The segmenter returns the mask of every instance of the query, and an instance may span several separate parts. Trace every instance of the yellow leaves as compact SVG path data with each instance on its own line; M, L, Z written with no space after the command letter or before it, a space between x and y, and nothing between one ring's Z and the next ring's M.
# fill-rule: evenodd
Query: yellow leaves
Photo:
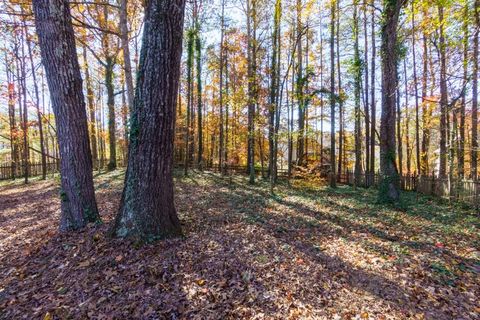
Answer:
M369 317L369 316L368 312L362 312L360 316L362 320L363 319L368 319Z
M43 320L53 320L53 318L50 312L47 312L43 318Z
M206 284L206 280L202 279L199 279L195 282L200 286L204 286Z

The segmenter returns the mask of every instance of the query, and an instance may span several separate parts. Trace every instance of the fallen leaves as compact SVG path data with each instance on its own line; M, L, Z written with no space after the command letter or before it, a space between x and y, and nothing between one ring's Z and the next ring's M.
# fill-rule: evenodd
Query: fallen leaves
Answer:
M116 209L122 186L111 182L112 176L100 176L98 183L105 187L97 189L98 202L105 225L91 226L78 233L60 234L56 231L59 205L54 185L45 183L0 190L0 302L1 318L58 319L167 318L190 319L450 319L460 313L464 319L476 319L479 313L478 234L448 233L442 226L416 214L422 210L399 212L375 205L369 191L340 188L336 191L319 188L317 184L288 187L279 185L277 197L270 197L267 184L260 182L254 187L248 186L241 177L232 177L233 187L219 176L209 173L193 174L187 179L179 178L176 182L177 207L187 237L144 245L106 237ZM439 206L436 210L451 210Z

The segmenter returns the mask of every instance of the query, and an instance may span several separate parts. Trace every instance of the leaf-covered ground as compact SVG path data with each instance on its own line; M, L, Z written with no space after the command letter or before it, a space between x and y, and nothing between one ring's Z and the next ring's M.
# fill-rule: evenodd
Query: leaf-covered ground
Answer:
M97 198L104 225L91 226L79 233L59 234L57 230L59 207L57 180L37 181L25 186L19 182L2 184L0 190L0 319L326 319L480 319L480 217L472 210L446 204L411 193L403 194L402 209L394 209L376 204L375 190L354 190L346 186L333 190L314 183L294 182L292 186L280 185L275 196L269 196L267 182L249 186L243 177L224 178L214 173L192 173L188 178L176 177L176 202L186 238L143 245L106 237L119 202L123 172L96 176Z

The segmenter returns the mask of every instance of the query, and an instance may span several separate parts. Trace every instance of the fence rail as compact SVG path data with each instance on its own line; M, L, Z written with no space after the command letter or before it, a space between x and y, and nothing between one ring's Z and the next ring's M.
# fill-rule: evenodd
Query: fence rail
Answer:
M480 208L480 181L461 179L440 178L435 176L402 175L400 179L400 188L405 191L415 191L425 195L435 196L453 201L457 201L469 204L476 208ZM14 166L7 164L0 166L0 180L7 180L15 178L20 178L24 176L25 166L21 163ZM381 177L379 173L366 173L362 172L359 176L357 183L357 187L378 187ZM351 171L347 171L338 175L339 184L354 185L355 177L355 173ZM227 173L232 174L242 174L247 173L247 167L239 165L228 165L226 169ZM41 176L42 172L42 163L34 163L29 165L29 177ZM59 171L58 163L47 163L46 170L48 176ZM255 167L255 171L257 175L266 175L268 168ZM288 170L278 168L278 176L283 178L288 177ZM219 171L218 166L214 166L207 169L215 171Z
M453 201L462 202L473 206L478 209L480 206L480 181L461 179L440 178L435 176L404 175L400 177L400 189L406 191L415 191L425 195L434 196ZM358 187L378 187L381 175L378 172L373 174L362 172L359 176ZM354 186L355 176L354 172L348 171L339 175L339 183Z

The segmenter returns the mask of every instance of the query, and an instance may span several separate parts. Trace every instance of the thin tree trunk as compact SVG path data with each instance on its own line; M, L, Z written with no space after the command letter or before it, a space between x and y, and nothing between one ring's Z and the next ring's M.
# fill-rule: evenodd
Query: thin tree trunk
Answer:
M131 63L129 43L128 28L128 0L119 0L120 4L120 13L119 17L120 19L119 24L120 26L121 40L123 55L124 70L127 95L128 107L129 111L133 107L134 99L134 88Z
M372 10L371 19L371 44L372 50L371 65L372 63L371 72L371 132L370 139L371 137L370 148L370 168L371 182L374 183L375 171L375 161L376 129L376 82L376 45L375 22L375 10Z
M330 163L331 167L330 178L330 187L335 188L336 186L336 165L335 163L336 159L335 150L336 146L335 135L335 95L334 97L335 89L335 33L336 13L337 7L336 5L338 0L333 0L331 4L331 14L330 37L330 128L331 126L330 135Z
M35 107L37 111L37 117L39 130L40 148L41 155L42 173L42 179L45 180L47 173L47 162L46 157L44 135L42 115L40 111L40 97L38 88L37 77L34 63L33 56L32 48L30 39L27 33L27 28L25 20L23 20L23 26L26 37L27 46L29 57L32 75L35 97Z
M256 100L256 92L257 88L256 77L256 19L256 0L247 0L247 28L248 42L247 57L248 97L248 154L247 165L249 176L249 183L252 184L255 182L255 159L254 155L255 151L255 128L254 123Z
M440 65L440 152L439 156L440 158L439 177L446 177L447 173L447 152L448 154L447 145L448 141L447 138L448 130L447 126L448 108L447 84L446 75L446 47L444 31L444 9L443 5L438 5L439 23L439 43Z
M478 175L477 160L478 162L478 93L478 83L479 63L478 59L479 51L479 44L480 22L480 0L475 0L474 7L475 27L473 46L473 62L472 91L472 136L471 169L471 175L473 179L477 179Z
M97 144L96 121L95 108L94 97L94 93L92 85L92 81L90 76L87 53L85 45L83 47L83 56L85 72L85 79L87 98L87 103L89 114L90 119L89 123L90 143L92 151L92 157L94 171L98 169L98 153Z
M198 19L198 11L195 18L195 54L196 58L197 94L197 137L198 141L197 158L197 165L200 170L204 169L203 168L203 127L202 112L203 108L202 103L202 75L201 54L202 50L201 46L200 31L200 25Z
M221 13L221 28L220 43L219 66L219 104L219 115L220 119L219 124L219 143L218 162L219 170L222 174L226 174L225 165L226 159L223 158L225 152L224 150L225 146L224 131L224 101L223 97L224 72L224 48L225 18L224 14L225 8L225 0L222 0L221 5L222 6Z
M113 78L113 71L114 63L112 57L108 56L106 59L105 74L105 79L107 94L108 123L109 143L109 162L106 168L110 171L115 170L117 166L116 151L116 126L115 103L114 89Z
M428 69L428 55L427 36L424 32L423 37L423 64L422 87L422 121L423 127L422 134L421 161L420 174L426 176L429 172L428 153L430 137L430 123L431 113L426 98L428 93L427 91Z
M354 99L355 107L354 112L355 124L354 128L355 134L354 141L355 139L355 164L354 187L360 186L360 182L362 162L361 155L362 155L361 132L361 118L360 101L362 74L362 64L359 49L359 32L358 9L358 4L359 0L354 0L353 26L354 48L354 72L353 76L354 80Z
M194 39L194 33L192 29L187 31L187 96L187 102L186 123L185 146L184 171L184 176L188 175L188 171L189 165L192 159L192 149L191 136L192 132L191 128L193 124L191 120L192 118L192 107L193 67L193 61Z
M371 153L370 148L371 137L370 139L371 131L370 117L369 86L369 72L368 57L369 59L368 50L368 31L367 8L367 0L363 0L364 28L364 74L364 91L365 103L364 107L365 127L365 169L366 173L365 178L365 183L368 188L370 184L368 171L370 170L370 157ZM374 70L371 71L374 72Z
M415 129L416 151L416 173L419 174L421 169L420 142L420 129L419 106L419 97L418 84L416 58L416 32L415 13L414 2L412 2L412 49L413 71L414 90L415 98Z
M304 93L303 61L302 32L303 34L302 13L302 0L296 0L296 23L297 27L296 31L297 51L296 92L296 96L298 107L298 114L297 118L298 124L297 153L297 166L304 166L305 142L305 134L304 130L305 124L305 116Z

